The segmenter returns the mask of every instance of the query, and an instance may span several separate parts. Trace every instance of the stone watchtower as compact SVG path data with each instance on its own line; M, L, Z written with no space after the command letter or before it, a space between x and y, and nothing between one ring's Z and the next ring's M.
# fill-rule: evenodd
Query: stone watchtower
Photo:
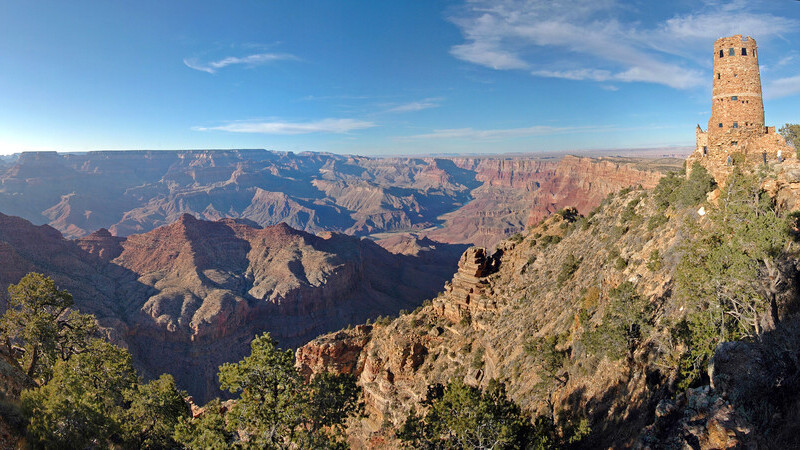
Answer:
M756 41L750 37L742 38L740 34L735 36L718 39L714 45L714 62L712 98L712 114L708 124L708 133L709 143L715 146L734 146L748 137L762 132L764 128L764 112Z
M724 182L731 170L730 164L740 155L750 164L781 160L793 156L789 147L781 136L775 133L775 127L765 127L765 115L762 97L757 44L753 38L736 35L719 39L714 43L712 97L712 112L707 131L703 131L698 124L696 131L697 146L695 151L687 160L687 170L691 170L692 162L697 161L704 165L719 182Z

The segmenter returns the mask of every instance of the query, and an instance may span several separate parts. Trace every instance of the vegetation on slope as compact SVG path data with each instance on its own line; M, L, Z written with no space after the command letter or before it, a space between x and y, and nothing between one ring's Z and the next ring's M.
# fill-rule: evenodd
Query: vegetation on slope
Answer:
M222 365L219 375L222 387L238 395L223 418L221 404L217 399L193 419L185 391L179 390L170 374L145 383L136 372L129 352L98 337L94 317L67 310L73 304L71 295L55 286L52 280L37 273L31 273L9 288L12 306L0 320L6 351L17 355L15 363L34 379L36 387L22 391L19 399L3 399L2 417L6 423L19 423L30 446L34 448L80 448L109 447L134 448L228 448L232 446L251 448L298 448L339 447L344 445L337 430L346 417L358 411L358 390L352 377L323 374L306 380L295 370L293 352L279 350L268 334L257 337L251 342L252 354L238 363Z
M343 426L346 422L350 440L371 443L428 448L606 447L610 446L717 447L771 443L797 446L800 330L797 257L800 215L780 209L761 188L770 171L749 174L735 170L721 189L700 165L693 167L690 176L668 175L651 191L630 188L611 196L585 218L568 208L500 245L499 270L482 278L456 321L436 305L453 300L447 296L396 319L381 318L374 326L342 331L330 339L360 338L355 359L343 375L327 374L324 367L309 380L296 367L292 352L281 351L267 334L252 341L250 357L220 367L220 385L238 397L232 402L211 401L192 419L183 395L168 375L145 384L133 370L128 352L96 338L91 318L69 312L69 296L44 277L30 275L11 290L14 306L0 324L8 352L16 347L19 363L40 385L21 395L21 408L29 444L40 447L89 446L223 448L230 446L268 448L344 447ZM360 416L359 389L364 390L365 416Z
M572 436L571 430L583 430L570 445L583 447L649 445L672 434L674 446L700 442L703 446L743 444L778 438L794 442L785 425L798 396L777 396L789 386L799 387L796 334L788 331L800 326L797 312L797 215L778 208L760 186L773 175L765 170L751 175L736 170L721 189L699 164L688 176L668 174L654 190L629 189L612 196L585 218L567 209L501 244L500 269L480 281L483 287L472 292L459 321L444 316L440 305L456 301L455 294L444 293L433 304L370 330L354 371L367 395L367 418L351 424L350 433L355 440L389 442L403 424L423 422L428 429L439 430L429 415L437 407L424 397L429 385L449 385L459 382L486 390L493 379L505 385L508 397L533 418L551 421L558 436ZM747 381L759 389L744 389L736 382L754 358L765 365L758 374L781 373ZM782 357L754 356L768 342L782 341ZM694 425L674 429L685 417L693 417ZM723 428L725 434L714 434L715 425ZM732 406L725 400L734 398L741 402ZM765 421L765 414L778 414Z

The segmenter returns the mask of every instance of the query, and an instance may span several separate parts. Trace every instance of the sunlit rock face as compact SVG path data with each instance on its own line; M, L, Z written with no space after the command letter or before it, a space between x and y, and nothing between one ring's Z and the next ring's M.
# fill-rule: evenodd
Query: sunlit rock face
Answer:
M417 243L420 256L393 254L369 240L327 231L317 236L282 224L262 228L233 219L205 222L185 213L176 223L142 234L120 238L103 229L75 241L65 240L58 231L46 225L37 227L22 219L0 214L0 277L3 293L9 283L16 283L26 272L37 271L52 277L60 287L73 293L78 309L95 314L109 339L129 348L146 377L168 372L200 402L218 393L216 374L220 363L238 360L249 352L249 341L257 334L270 331L283 347L299 346L320 334L404 309L412 309L436 293L454 270L460 248L437 243L437 252Z

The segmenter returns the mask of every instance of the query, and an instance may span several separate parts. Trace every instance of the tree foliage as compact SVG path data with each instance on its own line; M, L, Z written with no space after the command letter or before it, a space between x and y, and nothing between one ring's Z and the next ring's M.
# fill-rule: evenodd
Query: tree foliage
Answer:
M204 406L204 410L198 418L181 417L175 427L174 439L183 446L190 449L224 450L231 447L234 441L235 433L229 430L225 418L226 410L219 399L215 399Z
M144 384L138 384L135 388L129 389L125 392L125 398L129 406L122 412L121 417L123 440L133 448L174 448L176 443L173 439L174 430L180 419L189 417L190 409L185 399L186 393L178 390L172 375L162 374L159 378Z
M239 394L239 398L227 416L229 431L237 430L242 436L240 445L253 448L286 448L297 446L304 448L329 447L339 445L336 427L341 425L347 416L357 411L359 391L352 376L322 374L307 382L294 368L294 357L291 350L280 351L268 333L255 338L251 343L251 354L237 363L229 363L221 366L219 376L222 388Z
M787 257L788 228L784 219L780 217L772 200L761 188L757 175L747 175L735 170L720 198L720 205L709 212L710 226L697 229L695 238L686 246L684 256L676 271L676 295L687 307L687 318L672 331L689 347L681 363L684 386L688 386L701 375L716 345L722 342L761 334L765 327L772 327L778 319L777 295L787 279L781 270L781 261Z
M696 162L692 165L690 175L684 180L678 188L674 190L670 197L670 203L678 207L692 206L700 203L705 200L706 194L716 188L716 181L700 163Z
M31 273L10 288L11 308L0 321L0 325L6 345L22 347L24 352L21 358L28 372L39 376L40 386L22 392L21 405L29 445L34 448L175 448L181 445L191 448L333 448L346 446L341 437L341 427L346 418L360 410L359 390L352 375L320 374L308 381L296 371L292 352L279 350L268 334L257 337L251 343L251 354L237 363L223 364L219 373L221 387L239 395L231 409L224 408L218 400L211 402L199 418L191 419L185 393L178 389L172 376L164 375L147 383L142 382L133 367L130 352L95 337L96 323L93 316L69 310L73 303L71 294L57 288L52 280L40 274Z
M36 389L23 392L21 399L24 413L28 420L28 439L32 446L46 448L85 448L91 446L103 446L120 433L119 418L125 403L125 393L136 384L136 375L128 352L111 344L95 339L90 342L86 352L75 355L66 361L59 361L54 368L52 379L46 384Z
M608 293L610 298L600 325L595 329L587 331L582 339L590 353L600 356L607 356L613 360L630 356L652 327L651 322L652 311L650 301L638 293L633 282L625 281Z
M507 398L504 384L491 380L485 391L465 385L459 378L450 381L446 387L436 386L429 389L428 410L424 416L411 412L398 434L399 438L412 448L447 449L484 448L483 449L523 448L530 444L534 448L542 448L534 444L555 442L555 429L551 421L539 420L536 431L530 420L513 401Z
M96 326L93 316L69 310L73 303L72 296L67 291L58 289L53 280L38 273L29 273L16 284L9 285L9 308L0 320L0 332L7 347L17 346L23 349L19 360L20 364L30 377L44 381L50 380L52 370L57 361L66 361L71 355L84 351L89 338L96 332Z
M779 133L783 136L788 144L793 146L800 156L800 124L791 124L787 123L779 129Z
M550 334L546 336L534 338L525 343L524 350L533 357L537 365L541 370L539 375L543 382L548 385L553 381L557 381L559 385L564 385L568 381L560 373L565 361L568 356L568 351L559 349L559 346L566 337L565 335Z
M691 174L687 177L674 172L670 172L660 180L653 192L653 196L655 205L659 210L665 210L670 206L677 208L681 208L689 206L693 206L705 200L707 193L715 189L718 186L715 180L701 164L695 162L691 168ZM662 223L654 223L652 228L654 228Z

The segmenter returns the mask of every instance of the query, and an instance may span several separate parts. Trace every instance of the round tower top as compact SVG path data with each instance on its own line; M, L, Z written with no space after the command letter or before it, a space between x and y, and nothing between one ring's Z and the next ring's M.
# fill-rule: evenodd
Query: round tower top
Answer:
M749 36L743 38L741 34L727 37L723 37L716 40L714 45L715 53L722 55L720 57L734 56L731 50L737 55L741 55L740 50L745 49L750 52L744 56L755 56L755 50L757 46L755 39Z

